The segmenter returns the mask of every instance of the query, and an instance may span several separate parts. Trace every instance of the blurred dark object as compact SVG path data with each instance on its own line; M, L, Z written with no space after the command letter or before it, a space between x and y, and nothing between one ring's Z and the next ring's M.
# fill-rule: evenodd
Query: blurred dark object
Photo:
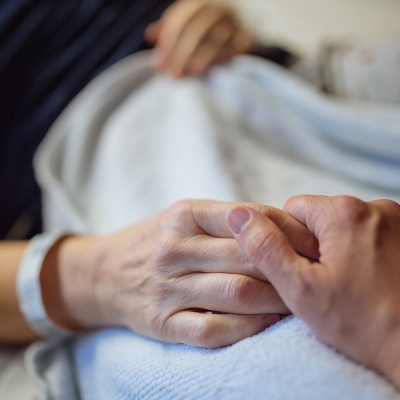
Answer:
M291 67L295 63L299 60L299 57L282 47L276 46L259 46L256 50L252 52L252 54L263 58L273 62L287 68Z
M92 79L108 67L128 55L149 47L144 40L144 31L148 24L157 20L173 0L2 0L0 4L0 196L0 239L19 239L30 238L42 230L40 190L35 182L32 161L35 150L52 124L67 105Z

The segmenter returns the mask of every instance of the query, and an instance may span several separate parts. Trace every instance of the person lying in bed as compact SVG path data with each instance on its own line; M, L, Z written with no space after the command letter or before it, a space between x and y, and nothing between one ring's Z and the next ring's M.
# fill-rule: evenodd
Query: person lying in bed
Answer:
M239 228L234 223L239 221L237 204L221 205L217 203L200 204L183 202L175 206L153 219L106 238L64 236L54 242L46 244L38 238L36 252L45 258L40 275L40 285L47 314L56 326L79 331L107 325L125 326L152 337L172 342L179 342L208 347L217 347L229 344L258 332L279 319L277 315L293 311L310 323L319 336L359 360L383 372L397 382L397 374L388 372L397 369L397 358L381 345L383 339L392 344L397 330L397 310L392 306L398 302L393 290L387 290L388 296L378 292L387 312L381 314L381 307L370 307L365 296L350 297L354 294L353 286L341 295L347 285L332 284L331 293L337 293L342 301L347 293L354 305L352 316L361 309L367 323L382 317L382 330L369 332L368 350L359 344L353 350L359 327L357 320L352 327L356 335L344 335L350 328L340 306L334 322L343 322L336 336L318 329L331 314L312 309L315 304L301 301L308 292L307 278L294 276L299 285L287 286L300 290L287 292L280 281L267 269L276 264L268 263L259 254L270 254L271 248L263 248L269 241L268 229L263 228L250 242L257 244L257 238L262 239L255 250L242 235L252 230ZM397 261L397 255L391 251L397 248L398 210L391 212L392 202L380 208L357 200L340 198L331 200L340 204L327 214L337 222L342 220L335 214L346 216L339 234L363 231L363 242L346 253L340 241L334 243L332 252L335 257L327 259L327 266L336 264L335 258L356 257L365 240L370 251L366 256L371 268L377 266L377 258ZM273 232L287 246L275 248L285 250L273 253L279 267L279 259L305 262L310 259L324 261L324 237L309 221L293 212L294 216L274 209L261 208L283 232ZM16 269L27 244L16 243L3 246L4 278L2 325L4 341L29 340L35 338L18 310L18 302L14 287ZM229 211L228 221L251 261L278 287L278 293L251 264L243 258L236 245L218 243L217 237L230 236L226 224L226 215ZM377 230L371 229L370 235L365 235L366 228L377 219L382 222L377 227L385 231L395 221L389 232L390 239L376 249L369 245L368 237L376 238ZM376 277L383 285L398 286L397 281L390 277L390 267L385 275ZM56 330L48 321L31 321L40 333L40 325ZM371 280L360 288L361 295L370 290ZM158 26L152 26L149 35L157 35ZM322 229L323 234L330 233L333 225L328 223L327 231ZM299 209L310 209L312 199ZM319 241L319 254L313 232ZM177 274L175 267L182 264L182 268ZM166 59L156 60L162 66ZM293 258L298 253L306 258ZM232 258L219 257L228 253ZM214 315L206 310L218 310ZM172 70L178 76L183 72ZM164 267L174 265L174 270Z

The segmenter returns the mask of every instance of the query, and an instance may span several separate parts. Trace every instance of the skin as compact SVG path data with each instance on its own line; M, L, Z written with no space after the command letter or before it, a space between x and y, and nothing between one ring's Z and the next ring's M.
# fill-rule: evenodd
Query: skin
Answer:
M400 389L400 380L400 208L400 204L387 200L364 202L352 197L299 196L289 200L283 208L311 231L319 239L319 261L300 256L292 247L284 234L275 223L254 209L239 207L228 211L227 220L240 246L250 260L274 286L291 311L306 322L318 338L341 351L356 361L374 369L386 376Z
M6 343L32 341L38 337L31 331L19 312L18 302L15 284L17 271L19 263L28 244L28 242L0 242L0 272L1 270L0 287L0 340Z
M169 263L176 262L177 258L170 255L167 250L174 250L174 245L165 250L165 254L158 250L159 241L151 246L150 239L158 236L162 244L168 234L161 229L157 218L106 238L65 237L60 239L49 252L43 264L40 278L44 303L49 316L59 326L74 330L85 330L107 325L126 326L152 337L210 347L229 344L258 332L276 321L278 316L264 314L287 312L287 308L281 302L270 284L259 281L261 274L243 263L242 257L236 249L236 261L222 268L221 262L216 270L201 270L212 265L213 250L221 251L210 246L209 250L191 259L204 266L188 277L188 265L181 265L177 276L164 276L154 266L164 267L164 256L169 258ZM155 66L177 78L190 74L199 75L205 73L214 64L230 60L233 56L250 51L254 45L254 39L239 24L233 11L229 6L201 0L180 0L171 5L159 21L149 26L146 32L147 39L155 45ZM15 286L15 281L19 263L29 242L2 242L0 246L0 343L20 343L34 341L38 337L29 328L19 310ZM169 314L153 317L152 311L168 296L175 296L174 305L167 309ZM116 282L117 276L136 281L132 287L119 291L110 282L123 288L126 282ZM199 313L198 307L239 314L232 315ZM199 295L196 299L188 290L189 283L196 284ZM257 301L250 295L244 295L252 288L261 293ZM196 241L184 248L187 254L195 253ZM181 340L176 332L184 326L186 330ZM116 260L120 262L120 270L111 272ZM160 286L150 273L164 282L167 288ZM208 276L202 272L219 272L224 274ZM100 280L100 272L111 281L107 282ZM238 277L241 273L249 275L253 279ZM140 301L146 297L154 297L153 301ZM150 312L142 316L142 307ZM151 258L154 253L159 254L159 259ZM160 294L156 304L154 293ZM101 301L105 297L103 290L108 294L107 300ZM242 334L231 334L239 329ZM130 300L135 306L126 306ZM242 263L242 269L237 267L238 263ZM268 300L261 306L266 296ZM202 256L207 258L205 265ZM165 237L159 237L162 231Z
M146 31L146 37L149 42L155 45L155 49L153 63L156 68L168 73L177 79L186 75L201 75L208 71L213 65L231 60L234 56L252 51L257 45L252 35L241 26L232 8L226 4L201 0L180 0L171 5L165 12L160 20L150 25Z
M302 224L288 214L273 208L247 203L225 203L210 201L181 201L153 218L111 235L98 237L86 237L68 236L60 239L51 249L46 257L42 270L41 281L44 305L49 316L56 324L63 328L82 331L108 326L126 327L144 335L167 342L181 343L210 348L225 346L257 333L279 320L279 314L285 314L289 311L273 287L253 265L243 255L226 222L227 209L240 205L253 207L276 222L287 236L292 246L300 253L312 258L318 256L316 240ZM15 277L23 247L8 259L8 281L0 280L5 287L9 287L9 295L2 294L0 306L8 311L0 314L0 327L10 324L7 329L0 330L0 341L17 343L34 339L18 310L18 304L15 292ZM4 258L0 257L4 266Z
M245 326L238 337L227 334L225 342L219 339L215 342L222 345L256 333L277 320L277 316L252 315L257 312L266 313L287 312L286 307L276 299L263 308L259 305L265 295L260 295L259 302L252 308L244 301L239 308L233 310L233 305L229 304L231 295L236 293L236 286L248 286L267 287L267 292L277 297L269 284L246 280L245 284L236 275L232 293L226 286L233 276L224 276L225 285L219 285L218 277L211 285L214 291L212 296L194 301L188 293L182 293L177 289L167 295L176 296L175 307L169 309L171 315L159 317L160 321L181 321L161 326L151 321L152 315L141 318L132 315L138 312L139 307L123 310L125 302L142 297L132 294L140 291L146 282L150 284L146 296L158 285L142 271L151 271L150 262L144 263L143 259L157 249L149 244L151 235L157 236L159 226L156 218L151 221L147 221L124 232L104 238L64 237L50 250L44 261L41 274L42 293L47 312L55 323L62 327L74 330L90 329L106 325L128 326L150 336L178 342L178 335L173 333L176 325L184 325L186 319L187 333L183 336L186 342L202 344L203 330L212 334L220 328L220 338L226 330ZM193 74L203 74L214 64L227 61L237 54L249 51L253 45L254 40L239 24L230 6L198 0L180 0L171 5L159 21L149 26L146 32L147 39L155 45L155 64L159 69L177 77ZM18 265L29 242L2 242L0 246L0 342L7 343L29 342L38 338L29 328L19 310L15 282ZM93 280L100 285L96 278L100 269L103 274L115 261L104 249L114 250L107 245L115 242L115 248L125 246L122 250L128 252L128 243L140 254L140 260L136 260L131 250L131 264L137 266L136 270L122 267L118 273L125 273L129 279L137 278L143 281L141 285L135 283L134 288L117 295L121 309L116 310L110 305L115 299L115 288L106 287L110 298L107 305L101 304L102 289L94 289ZM194 308L211 306L221 311L245 311L251 316L239 315L211 315L187 310L186 314L178 312L188 298L192 301ZM170 278L169 283L181 283L187 271L182 267L179 277ZM197 323L200 340L187 339ZM224 304L216 304L216 295L228 296ZM127 262L128 256L123 260L123 253L113 255L122 263ZM193 279L201 288L201 272ZM107 278L114 282L117 274L109 272ZM239 275L242 271L234 263L230 265ZM93 292L97 290L98 301L93 299ZM260 273L252 271L256 278L260 278ZM212 246L207 257L212 258ZM70 296L76 296L77 301L72 301ZM208 283L206 278L202 277L204 285ZM194 244L187 251L194 251ZM162 253L158 262L162 265ZM239 289L239 303L242 296ZM171 262L177 260L170 256ZM151 305L154 310L155 300ZM161 293L165 288L159 287ZM253 301L250 295L248 302ZM72 283L77 289L71 288ZM120 300L124 295L126 300Z

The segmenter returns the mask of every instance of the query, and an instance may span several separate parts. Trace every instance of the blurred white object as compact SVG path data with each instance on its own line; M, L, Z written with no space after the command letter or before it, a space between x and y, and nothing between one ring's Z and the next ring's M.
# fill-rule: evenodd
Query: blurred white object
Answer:
M400 32L400 0L229 0L240 10L244 20L261 38L293 47L305 56L315 56L322 41L331 41L344 38L365 39L382 37Z
M365 199L384 197L400 201L400 106L380 104L365 111L363 107L349 109L326 96L285 70L256 57L239 57L230 65L214 68L204 80L192 78L176 81L154 73L148 65L147 54L138 54L119 63L94 80L70 105L54 125L39 149L36 160L37 179L43 190L45 228L104 233L119 229L153 215L180 199L189 198L209 198L223 200L248 200L282 207L289 197L297 194L312 193L331 195L347 193Z
M345 98L354 99L361 99L371 101L379 101L396 103L400 102L400 32L397 36L375 42L367 41L362 41L358 43L353 43L349 42L342 44L339 42L330 46L326 46L321 54L321 70L324 85L328 92Z

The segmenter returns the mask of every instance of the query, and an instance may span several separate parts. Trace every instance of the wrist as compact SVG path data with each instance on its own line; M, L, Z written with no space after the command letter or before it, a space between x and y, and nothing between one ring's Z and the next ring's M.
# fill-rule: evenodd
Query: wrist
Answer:
M93 329L101 325L101 320L94 294L94 270L92 261L98 239L94 237L68 236L56 243L46 257L42 270L41 276L42 294L45 307L49 317L54 323L63 328L75 331L81 331Z
M17 270L16 285L19 309L25 321L31 330L41 337L52 340L57 340L66 338L74 335L74 332L69 329L65 329L67 324L57 326L49 317L43 298L43 287L48 301L46 303L53 310L58 310L60 303L60 296L58 275L57 252L59 245L67 237L66 233L62 235L58 232L46 233L35 236L29 243L25 250ZM55 296L47 295L48 291ZM44 282L40 282L43 275Z

